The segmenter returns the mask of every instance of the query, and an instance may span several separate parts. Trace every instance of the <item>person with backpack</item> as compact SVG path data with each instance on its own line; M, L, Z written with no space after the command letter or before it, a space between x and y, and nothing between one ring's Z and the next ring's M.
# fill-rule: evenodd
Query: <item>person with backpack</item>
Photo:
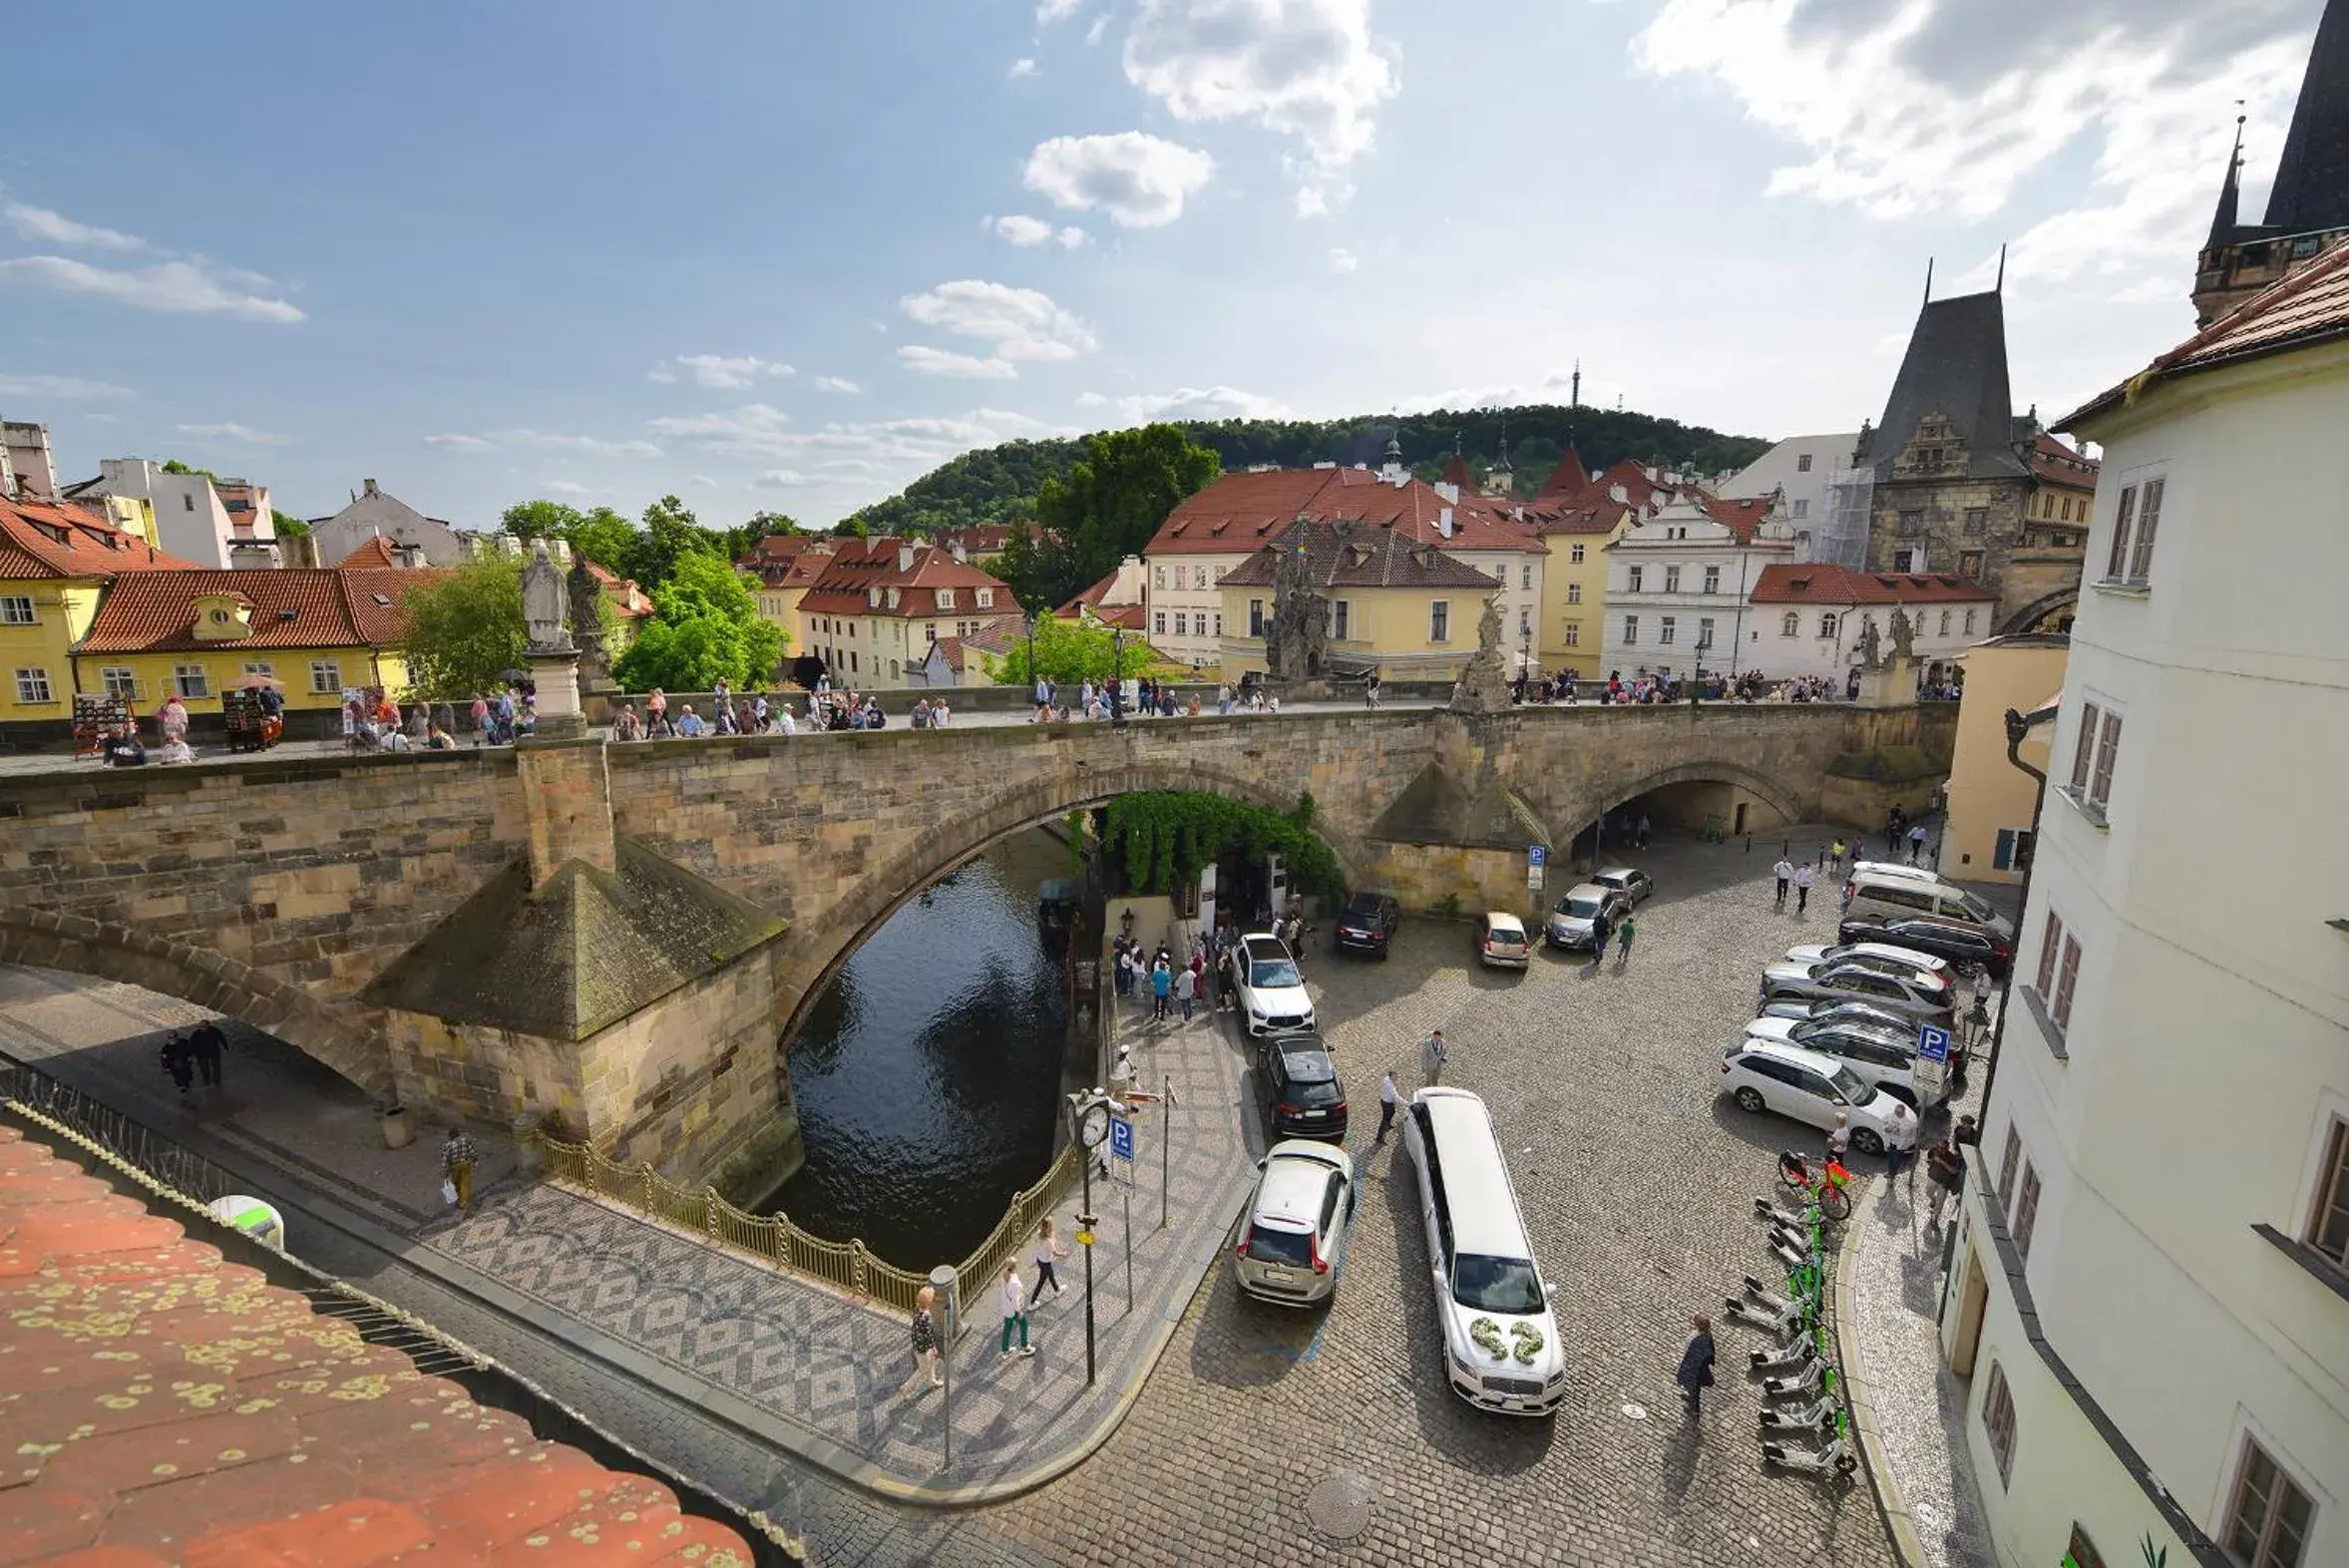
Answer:
M1950 1198L1961 1191L1964 1179L1965 1157L1952 1134L1946 1134L1928 1150L1925 1160L1926 1173L1933 1189L1931 1208L1927 1231L1936 1232L1941 1228L1943 1210Z

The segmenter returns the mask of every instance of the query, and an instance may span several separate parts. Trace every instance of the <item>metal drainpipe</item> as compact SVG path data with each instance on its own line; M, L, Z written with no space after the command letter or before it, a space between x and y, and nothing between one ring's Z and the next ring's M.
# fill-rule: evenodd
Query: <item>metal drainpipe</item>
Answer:
M2056 718L2055 708L2029 718L2011 707L2004 716L2009 764L2037 780L2032 826L2032 854L2021 881L2008 974L2001 985L1998 1013L1990 1044L1990 1060L1985 1071L1981 1112L1976 1131L1987 1128L1997 1068L2003 1053L2003 1038L2016 974L2019 967L2024 919L2028 910L2028 897L2039 852L2040 826L2047 784L2046 774L2021 760L2019 747L2032 728ZM1944 837L1948 830L1945 806Z

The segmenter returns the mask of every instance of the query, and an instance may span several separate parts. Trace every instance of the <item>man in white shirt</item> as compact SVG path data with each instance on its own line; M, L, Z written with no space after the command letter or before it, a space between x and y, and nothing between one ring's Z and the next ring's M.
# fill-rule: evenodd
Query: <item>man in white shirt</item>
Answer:
M1383 1077L1380 1087L1380 1118L1373 1146L1381 1144L1397 1111L1399 1100L1399 1089L1392 1072L1388 1071Z
M1797 902L1796 912L1799 917L1806 911L1807 899L1814 884L1814 872L1810 863L1805 863L1796 870L1794 878Z
M1782 854L1772 869L1775 881L1774 912L1782 912L1786 902L1789 886L1793 877L1794 867Z
M1013 1355L1012 1336L1016 1326L1019 1343L1016 1355L1031 1357L1035 1354L1028 1340L1028 1321L1025 1290L1015 1260L1006 1265L1000 1295L1003 1322L999 1350L1000 1359Z

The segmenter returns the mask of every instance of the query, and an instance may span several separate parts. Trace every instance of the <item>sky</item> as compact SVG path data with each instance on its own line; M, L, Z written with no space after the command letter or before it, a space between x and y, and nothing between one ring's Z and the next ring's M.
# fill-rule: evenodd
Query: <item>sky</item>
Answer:
M2190 332L2187 290L2238 113L2246 114L2246 218L2261 207L2322 0L702 0L660 7L595 0L415 0L371 8L260 0L228 8L81 0L14 17L0 136L0 415L46 423L69 482L110 456L170 457L269 484L280 510L320 517L370 478L423 511L474 528L532 497L637 511L669 492L720 526L768 509L823 526L972 446L1176 417L1317 416L1561 401L1578 362L1584 399L1761 437L1850 429L1879 412L1933 263L1936 294L1989 287L2002 243L2015 401L2054 418Z

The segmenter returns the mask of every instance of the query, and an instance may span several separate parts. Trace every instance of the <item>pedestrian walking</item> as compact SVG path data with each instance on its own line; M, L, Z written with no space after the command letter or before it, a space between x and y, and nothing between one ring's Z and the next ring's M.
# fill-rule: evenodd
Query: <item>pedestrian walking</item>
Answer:
M1839 874L1843 867L1847 847L1844 839L1837 837L1829 846L1829 867Z
M1197 983L1193 968L1186 967L1175 975L1173 982L1174 995L1182 1021L1187 1022L1192 1019Z
M1592 973L1598 972L1604 962L1614 928L1603 908L1592 921Z
M1939 1231L1945 1204L1962 1189L1965 1158L1952 1133L1947 1133L1928 1150L1925 1161L1927 1175L1933 1189L1930 1215L1927 1227L1929 1231Z
M1391 1070L1383 1075L1379 1091L1380 1109L1378 1126L1373 1142L1374 1147L1381 1144L1397 1111L1400 1098L1399 1089Z
M1911 865L1920 864L1928 835L1925 827L1921 822L1911 826L1908 831L1909 853L1909 861Z
M1636 933L1635 922L1632 916L1627 913L1621 921L1617 929L1616 938L1618 945L1618 969L1627 967L1629 956L1632 950Z
M215 1021L207 1019L190 1033L189 1042L202 1082L207 1088L221 1085L225 1037Z
M1002 1327L999 1345L999 1359L1006 1359L1013 1355L1012 1339L1015 1328L1019 1343L1016 1355L1031 1357L1035 1354L1029 1342L1029 1326L1026 1308L1026 1295L1015 1260L1005 1265L1000 1295Z
M940 1343L934 1314L936 1288L926 1285L918 1291L916 1308L911 1321L911 1341L914 1365L912 1373L898 1391L902 1395L944 1385L944 1379L940 1363Z
M1847 1112L1837 1111L1827 1137L1826 1155L1829 1162L1835 1164L1844 1164L1850 1141L1850 1132Z
M1164 1021L1169 1015L1173 984L1172 970L1162 956L1152 967L1151 980L1153 998L1153 1021Z
M1796 893L1796 912L1799 917L1806 912L1807 899L1814 884L1814 871L1810 865L1806 864L1797 868L1794 880Z
M1057 1279L1053 1264L1067 1257L1067 1249L1056 1240L1054 1221L1048 1216L1040 1221L1033 1257L1036 1268L1036 1282L1028 1297L1034 1302L1041 1304L1045 1287L1049 1285L1055 1299L1065 1290Z
M1236 961L1231 950L1227 948L1219 953L1217 960L1217 995L1218 1011L1236 1011L1238 1005L1236 980Z
M1432 1031L1423 1047L1422 1058L1423 1076L1427 1084L1431 1086L1439 1084L1441 1072L1448 1057L1448 1045L1440 1028Z
M1687 1411L1693 1417L1699 1412L1701 1390L1714 1382L1714 1366L1717 1358L1709 1317L1699 1316L1693 1320L1694 1332L1684 1351L1675 1378L1683 1389Z
M1644 811L1638 819L1636 826L1636 841L1639 848L1644 851L1650 847L1652 836L1652 822Z
M442 1151L445 1185L453 1196L451 1200L459 1209L469 1211L472 1205L474 1173L478 1156L475 1147L459 1128L452 1128L447 1135Z
M1773 876L1775 880L1773 911L1783 912L1794 869L1789 860L1782 854L1773 867Z
M195 1052L192 1046L179 1030L174 1030L168 1034L161 1051L161 1063L176 1084L181 1094L186 1096L194 1081Z

